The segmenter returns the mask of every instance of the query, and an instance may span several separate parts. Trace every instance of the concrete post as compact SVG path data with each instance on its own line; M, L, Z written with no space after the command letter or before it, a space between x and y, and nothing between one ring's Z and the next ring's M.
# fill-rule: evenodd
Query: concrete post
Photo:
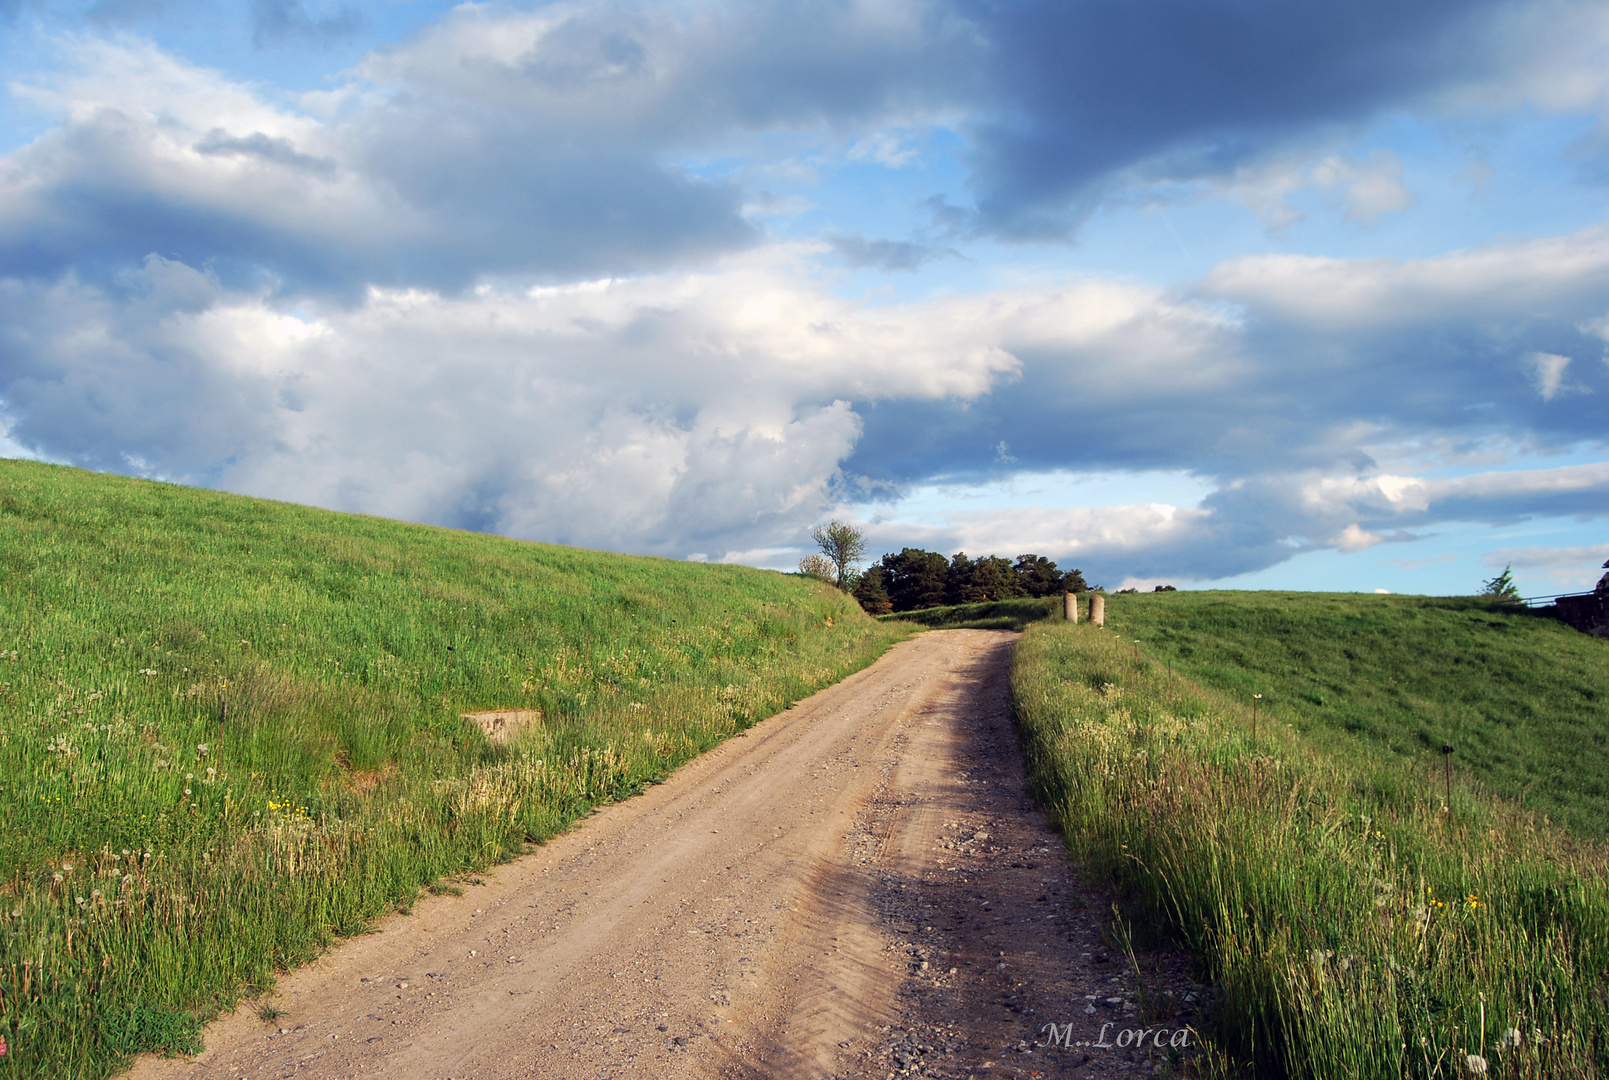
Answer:
M1090 601L1090 611L1089 620L1095 627L1104 627L1104 618L1105 596L1099 593L1092 593Z
M1079 604L1076 594L1072 592L1067 592L1064 597L1064 616L1066 620L1076 624L1079 617Z

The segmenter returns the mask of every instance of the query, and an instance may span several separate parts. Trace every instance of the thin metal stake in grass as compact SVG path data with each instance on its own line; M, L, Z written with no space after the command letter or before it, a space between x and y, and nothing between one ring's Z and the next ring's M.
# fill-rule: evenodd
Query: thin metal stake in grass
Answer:
M443 687L441 702L442 707L446 707L448 686L452 661L454 653L454 646L450 644L447 647L447 658L444 672Z

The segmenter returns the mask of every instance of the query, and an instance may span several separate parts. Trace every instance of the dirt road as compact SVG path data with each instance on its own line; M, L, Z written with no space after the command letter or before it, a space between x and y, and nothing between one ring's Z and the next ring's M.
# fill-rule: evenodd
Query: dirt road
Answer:
M207 1029L207 1051L195 1061L143 1059L135 1078L388 1077L446 1080L619 1077L1089 1076L1147 1071L1145 1054L1114 1042L1122 1029L1180 1027L1190 1012L1141 1025L1131 968L1099 938L1104 901L1080 890L1058 839L1022 795L1022 768L1007 713L1006 678L1013 633L942 630L900 645L873 666L717 748L642 795L600 813L458 897L432 898L282 980L274 1002L286 1015L266 1024L250 1004ZM1149 980L1182 998L1191 988L1175 964Z

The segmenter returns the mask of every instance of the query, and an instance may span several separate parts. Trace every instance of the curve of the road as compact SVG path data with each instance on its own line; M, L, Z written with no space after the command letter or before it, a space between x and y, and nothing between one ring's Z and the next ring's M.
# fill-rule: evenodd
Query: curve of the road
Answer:
M661 785L604 810L458 897L433 897L280 980L275 1003L286 1015L267 1025L249 1004L206 1029L206 1052L192 1060L141 1059L130 1074L137 1080L380 1076L427 1080L613 1077L810 1077L1118 1074L1149 1070L1151 1059L1098 1038L1140 1026L1132 968L1100 942L1101 899L1080 889L1058 838L1022 793L1022 766L1007 711L1007 672L1015 633L937 630L898 645L876 664L690 762ZM1182 994L1190 988L1175 969L1159 977Z

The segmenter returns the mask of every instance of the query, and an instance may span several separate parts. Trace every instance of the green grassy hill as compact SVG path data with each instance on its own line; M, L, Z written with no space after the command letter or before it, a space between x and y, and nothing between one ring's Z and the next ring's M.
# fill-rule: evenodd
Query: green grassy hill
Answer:
M1314 719L1285 724L1286 706L1253 701L1217 647L1195 638L1189 658L1235 689L1226 691L1180 676L1121 633L1046 620L1029 627L1013 659L1012 698L1032 786L1087 874L1112 889L1124 915L1140 929L1171 935L1193 950L1216 993L1202 1025L1204 1075L1313 1078L1600 1077L1609 1072L1609 848L1542 822L1457 775L1450 801L1410 754L1392 753L1389 732L1375 737ZM1173 607L1173 599L1121 600L1116 626L1186 634L1192 607L1202 619L1194 631L1251 650L1254 676L1277 669L1289 685L1301 666L1277 667L1272 644L1302 610L1333 635L1332 618L1378 637L1403 624L1425 631L1412 601L1389 604L1379 622L1368 618L1373 598L1279 597L1220 594ZM1459 690L1459 701L1495 702L1497 691L1435 674L1428 664L1414 691L1427 710ZM1470 630L1472 648L1491 643L1474 609L1428 605L1428 623L1453 640ZM1377 657L1380 675L1368 679L1370 653L1354 647L1352 682L1387 686L1414 670L1411 649L1405 657ZM1516 674L1494 658L1489 681L1500 688ZM1543 712L1526 722L1539 737L1558 731ZM1549 642L1552 631L1523 623L1511 632ZM1327 640L1315 632L1289 646L1321 651Z
M1442 745L1452 744L1454 775L1473 777L1486 789L1545 814L1581 836L1609 836L1609 643L1523 609L1476 599L1346 594L1203 591L1109 597L1106 628L1126 639L1138 639L1140 653L1248 703L1262 693L1260 709L1322 745L1408 760L1427 785L1442 782Z
M0 930L0 1076L98 1077L138 1050L193 1045L195 1015L209 1015L418 893L554 834L597 803L627 795L736 731L867 664L906 631L869 620L847 596L813 582L767 571L610 555L360 517L32 463L0 460ZM540 710L540 721L507 746L493 745L461 712L496 708Z

